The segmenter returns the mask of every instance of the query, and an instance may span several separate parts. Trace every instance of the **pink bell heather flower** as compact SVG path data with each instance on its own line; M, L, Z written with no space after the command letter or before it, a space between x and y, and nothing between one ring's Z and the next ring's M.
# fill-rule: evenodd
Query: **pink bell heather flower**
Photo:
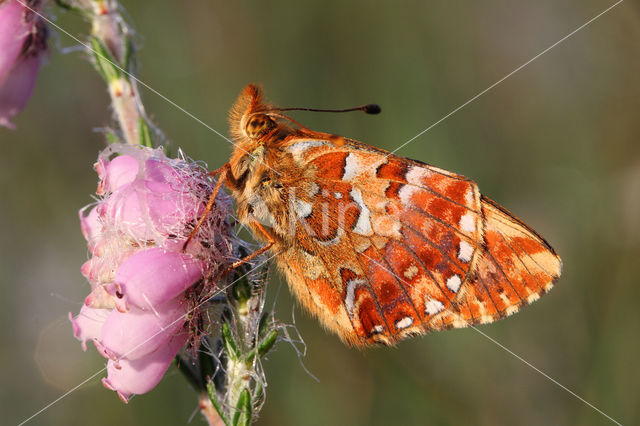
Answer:
M75 337L79 339L86 351L86 341L93 341L100 354L108 359L108 376L102 381L106 387L116 391L123 401L128 401L131 395L148 392L159 382L173 359L190 337L186 325L197 318L199 311L192 309L210 295L224 268L232 258L233 252L229 227L226 217L231 203L221 192L214 208L190 244L183 251L183 246L204 209L214 185L203 168L183 159L168 159L161 150L114 143L102 153L95 167L100 179L97 191L101 198L85 215L84 208L80 213L81 228L92 256L80 269L93 288L78 316L70 316Z
M202 262L185 253L166 251L161 248L151 248L136 253L128 258L121 264L116 273L113 285L109 286L107 290L113 297L121 293L124 304L123 310L127 311L129 303L141 309L152 308L181 294L202 276L203 270ZM160 281L164 282L161 288L155 284Z
M25 0L24 2L28 7L15 0L0 0L0 125L13 129L12 118L24 108L32 92L41 63L43 54L46 50L47 29L44 23L31 9L36 10L40 5L40 0Z
M108 377L103 379L104 386L111 390L117 391L120 397L126 402L131 394L142 394L147 392L154 388L159 382L175 357L177 353L187 340L186 334L171 337L165 344L149 355L144 358L136 360L126 359L120 360L118 364L114 360L109 360L107 365Z

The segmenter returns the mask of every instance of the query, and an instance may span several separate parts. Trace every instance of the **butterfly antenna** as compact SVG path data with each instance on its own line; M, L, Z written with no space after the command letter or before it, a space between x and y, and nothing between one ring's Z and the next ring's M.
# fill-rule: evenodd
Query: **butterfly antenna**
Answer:
M337 113L355 111L362 111L367 114L379 114L381 111L381 107L376 104L368 104L353 108L343 109L327 109L305 108L278 108L275 110L280 112L287 111L302 111L325 112L332 112Z
M309 130L309 129L291 118L281 113L285 111L301 111L324 112L331 112L336 113L356 111L362 111L367 114L379 114L381 111L381 107L376 104L367 104L358 107L343 109L327 109L305 108L296 107L288 108L271 108L267 115L280 118L287 120L302 129Z
M280 114L271 112L266 114L269 116L284 119L292 123L302 129L309 130L307 127L301 124L289 117L283 114ZM280 111L282 110L278 110L276 111Z

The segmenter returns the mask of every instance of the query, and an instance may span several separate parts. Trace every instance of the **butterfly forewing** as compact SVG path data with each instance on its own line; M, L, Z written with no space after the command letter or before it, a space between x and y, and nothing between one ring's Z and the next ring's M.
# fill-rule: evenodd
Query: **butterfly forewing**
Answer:
M253 144L268 153L265 168L261 169L259 178L245 177L246 184L231 189L238 200L239 215L251 226L251 221L264 219L264 215L242 202L256 195L263 198L273 225L271 233L279 264L287 276L291 288L303 305L320 319L323 324L351 344L360 345L375 343L392 344L408 336L433 330L487 322L511 314L549 289L560 273L560 260L550 246L531 229L493 202L481 196L475 183L465 177L422 163L397 156L359 142L337 136L279 125ZM260 112L269 108L260 104Z

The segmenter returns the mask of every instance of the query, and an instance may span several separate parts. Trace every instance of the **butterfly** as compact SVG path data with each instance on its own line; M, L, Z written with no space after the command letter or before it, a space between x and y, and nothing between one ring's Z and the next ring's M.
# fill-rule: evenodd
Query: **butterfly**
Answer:
M219 170L218 188L223 182L236 200L238 218L265 246L249 257L271 250L291 289L303 306L346 343L357 346L376 344L392 345L407 337L432 331L488 323L512 314L550 290L561 274L561 260L551 246L531 228L495 202L481 194L476 183L466 177L341 136L313 131L282 114L285 110L265 103L260 88L249 84L242 92L230 112L230 128L236 147L228 163Z

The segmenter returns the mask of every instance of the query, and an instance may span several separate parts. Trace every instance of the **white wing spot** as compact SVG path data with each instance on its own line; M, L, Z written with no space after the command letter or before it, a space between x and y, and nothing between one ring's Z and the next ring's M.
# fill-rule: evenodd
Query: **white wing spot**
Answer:
M527 301L528 303L532 303L536 301L540 298L540 295L537 293L532 293L527 297Z
M444 307L443 303L438 300L434 299L428 298L425 304L425 313L428 315L434 315L440 312L441 312Z
M446 284L449 289L454 293L458 291L461 285L461 280L459 276L457 275L453 275L448 279Z
M389 215L375 215L373 221L373 227L374 233L378 234L382 236L398 239L402 238L400 231L402 226L400 222L393 217Z
M352 152L346 157L343 178L342 176L342 180L347 181L351 180L362 173L364 169L361 156L358 155Z
M466 191L465 196L465 201L466 201L468 205L473 205L474 199L473 194L473 190L474 189L470 188Z
M384 329L382 325L375 325L373 328L373 332L376 333L382 333Z
M370 221L370 212L363 200L362 195L360 190L354 187L350 193L351 196L358 205L360 212L357 222L353 230L356 233L365 236L369 236L373 234L373 233Z
M472 212L466 212L460 219L460 220L459 224L461 229L466 232L474 232L476 229L475 218Z
M302 160L302 155L309 149L315 147L323 146L328 144L328 141L316 140L307 140L305 141L298 142L286 148L287 151L291 153L296 161L299 162Z
M411 185L406 184L402 186L403 187L399 190L398 194L402 203L403 204L408 205L412 205L412 203L411 199L414 193L420 190L416 187Z
M300 218L305 218L312 214L312 205L309 203L305 201L295 198L294 201L296 215Z
M469 243L466 241L462 240L460 243L459 253L458 258L459 260L466 263L470 261L472 257L474 251L474 247Z
M409 317L406 317L396 322L396 328L399 329L404 329L412 325L413 321L413 318Z
M511 305L513 306L508 306L505 311L505 312L507 316L511 315L515 313L519 310L519 306L515 305Z
M337 199L342 199L343 196L342 193L336 192L335 191L334 196Z
M317 195L320 191L320 187L314 182L312 182L308 192L308 196L312 198L313 197Z
M510 305L511 303L511 302L508 297L503 291L501 294L500 292L500 297L503 302L507 305Z
M458 317L452 323L453 328L463 328L468 326L469 322L465 320Z
M365 280L358 278L348 281L346 290L345 305L349 314L353 316L353 311L355 304L355 290L358 285L365 284Z
M485 324L490 323L494 321L494 319L492 316L488 315L482 315L479 320L479 321L481 324Z
M425 180L429 178L431 174L429 170L418 166L412 166L406 174L406 178L408 183L422 187L426 186Z
M403 274L407 279L412 279L416 276L418 272L418 268L414 265L412 265L406 269Z

